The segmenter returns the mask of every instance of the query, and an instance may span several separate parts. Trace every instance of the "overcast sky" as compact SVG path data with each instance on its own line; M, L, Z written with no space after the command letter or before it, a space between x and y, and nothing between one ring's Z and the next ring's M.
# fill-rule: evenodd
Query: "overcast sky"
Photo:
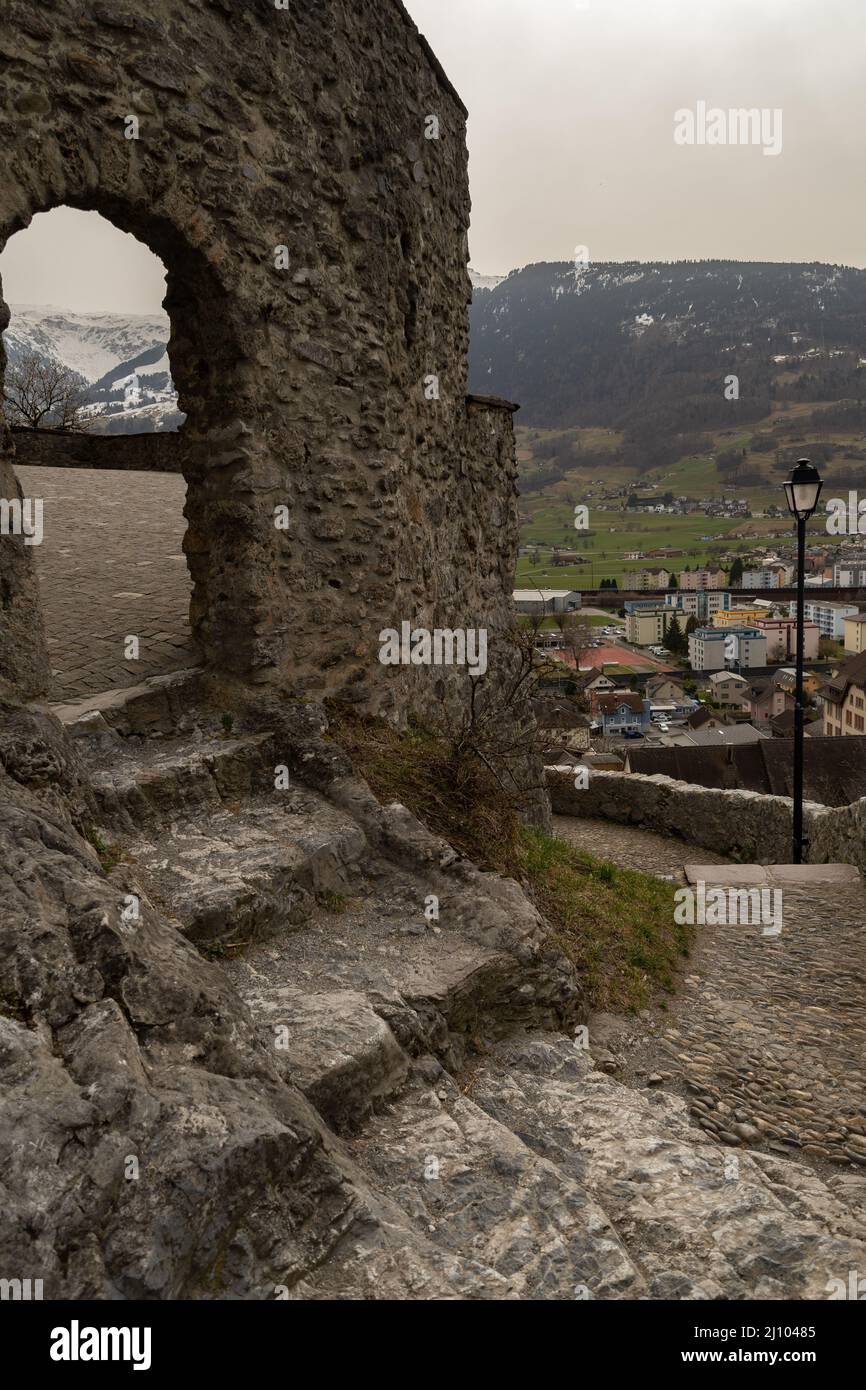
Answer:
M10 239L0 259L4 298L11 304L52 305L79 313L111 312L130 314L150 314L160 311L165 292L165 270L161 261L146 246L97 215L63 207L34 217L29 227Z
M575 246L587 246L592 260L665 259L696 257L777 260L822 260L866 267L866 0L406 0L410 13L433 47L470 111L470 172L473 203L471 261L483 273L502 273L531 261L571 259ZM720 108L782 108L782 152L775 158L752 146L677 146L673 138L675 110L696 107L699 100Z
M570 260L581 245L593 260L674 259L689 257L823 261L866 267L866 0L407 0L408 10L431 43L470 111L471 261L482 273L502 273L535 260ZM12 239L0 261L6 299L16 302L49 303L80 311L154 312L164 295L163 268L144 246L91 216L64 209L35 219L28 231ZM676 144L674 112L697 109L699 101L710 107L781 110L781 151L767 156L760 146Z

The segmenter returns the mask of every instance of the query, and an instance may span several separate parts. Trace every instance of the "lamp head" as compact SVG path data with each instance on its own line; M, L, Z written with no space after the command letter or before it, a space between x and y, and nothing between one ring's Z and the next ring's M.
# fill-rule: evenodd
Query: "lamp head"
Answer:
M790 480L784 484L787 503L790 512L800 521L806 521L816 510L823 486L823 482L817 470L808 459L800 459L793 471Z

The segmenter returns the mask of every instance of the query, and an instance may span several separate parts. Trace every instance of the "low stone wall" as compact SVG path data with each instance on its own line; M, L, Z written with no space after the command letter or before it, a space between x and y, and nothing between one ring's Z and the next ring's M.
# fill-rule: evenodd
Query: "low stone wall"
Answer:
M575 789L575 773L548 767L546 775L553 809L556 814L603 819L639 826L666 836L673 836L741 862L790 863L793 813L792 799L738 790L724 791L681 782L663 776L591 771L587 790ZM866 797L846 807L832 808L809 802L805 803L804 816L808 863L840 862L853 864L866 872Z
M81 433L64 433L42 430L12 430L12 438L15 451L14 464L30 467L36 466L182 473L188 449L184 436L177 432L106 436Z

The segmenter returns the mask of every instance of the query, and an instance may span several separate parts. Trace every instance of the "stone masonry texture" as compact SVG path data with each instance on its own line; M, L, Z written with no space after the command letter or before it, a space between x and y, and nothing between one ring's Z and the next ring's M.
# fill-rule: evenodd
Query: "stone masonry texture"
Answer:
M547 783L554 811L560 815L602 819L646 828L745 863L789 863L792 837L793 805L792 799L739 790L725 791L679 782L662 775L627 774L612 772L593 772L586 789L576 789L574 774L560 769L547 768ZM866 797L843 807L829 807L807 802L804 807L804 825L807 838L806 863L849 863L866 872Z
M425 628L489 627L493 646L511 623L509 595L517 523L515 459L510 409L467 398L469 200L465 109L397 0L297 0L284 11L267 0L159 0L146 10L86 0L70 5L49 0L41 7L11 2L3 29L0 134L0 248L37 213L63 204L98 212L146 243L166 264L171 363L182 411L188 524L184 544L194 586L190 613L193 641L207 666L230 676L317 696L340 693L367 709L397 717L433 698L429 671L380 666L378 633L407 619ZM0 549L0 656L5 680L24 695L46 690L49 679L29 551L6 537ZM0 456L0 495L12 496L13 439L6 434ZM274 524L282 506L289 525Z
M862 1234L864 1119L851 1105L834 1113L845 1162L827 1178L782 1154L737 1149L739 1180L728 1182L719 1080L687 1034L677 1059L701 1087L697 1121L679 1093L623 1084L574 1040L590 1006L581 979L518 882L480 871L399 804L382 805L354 772L319 701L332 693L395 719L460 695L458 671L387 670L376 659L382 627L489 626L497 679L506 659L517 526L512 406L466 396L468 195L464 108L397 0L157 0L147 8L82 0L7 1L0 13L0 245L38 212L63 203L99 212L148 243L167 265L172 369L187 420L176 441L153 449L182 459L181 471L136 472L150 444L93 445L100 471L86 473L55 453L18 459L20 486L46 499L44 552L4 536L0 561L0 1279L31 1271L51 1300L574 1299L577 1288L603 1299L825 1298L829 1277L866 1267ZM716 827L723 856L758 858L783 842L790 808L643 779L595 780L598 805L559 809L659 825L668 836ZM141 635L143 661L178 634L187 596L197 671L155 674L132 689L89 690L116 679L120 629ZM846 820L809 816L819 854L862 854L865 801ZM80 642L84 707L58 714L37 702ZM0 447L0 497L18 495L14 439ZM749 1136L763 1116L732 1090ZM764 1108L775 1129L782 1082ZM829 1042L828 1060L852 1055Z

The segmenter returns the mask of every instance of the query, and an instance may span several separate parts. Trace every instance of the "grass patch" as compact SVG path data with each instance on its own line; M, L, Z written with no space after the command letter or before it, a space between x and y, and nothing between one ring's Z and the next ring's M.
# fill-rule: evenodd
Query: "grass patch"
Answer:
M381 802L399 801L480 867L518 880L550 924L555 942L579 970L594 1008L631 1013L645 1006L655 993L674 989L677 969L689 949L691 931L674 923L674 884L600 861L551 835L526 826L490 771L474 759L459 761L446 737L416 723L403 732L342 706L331 707L331 736L346 750Z
M107 874L122 860L122 853L118 847L110 844L98 830L92 827L87 836L88 840L96 850L103 871Z
M224 942L216 941L199 947L200 953L208 960L212 962L235 958L243 950L250 945L250 941L230 942Z
M531 828L522 828L519 862L522 881L529 887L537 906L552 926L554 941L580 972L594 1007L616 1012L633 1012L646 1006L657 991L671 992L675 987L677 969L690 951L691 930L674 923L674 885L666 881L600 861L562 840Z
M327 912L338 915L344 913L347 909L349 900L345 895L330 891L324 891L318 895L317 901Z

